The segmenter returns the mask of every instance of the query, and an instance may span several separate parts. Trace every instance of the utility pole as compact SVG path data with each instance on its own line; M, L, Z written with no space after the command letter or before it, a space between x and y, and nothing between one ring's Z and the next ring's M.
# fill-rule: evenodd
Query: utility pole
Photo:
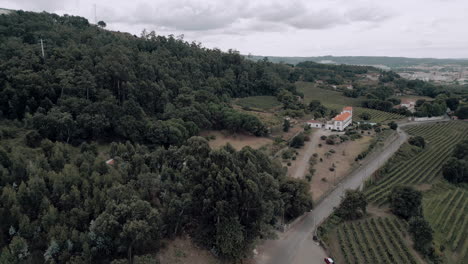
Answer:
M42 38L40 39L41 47L42 55L43 59L45 59L45 55L44 51L43 42Z

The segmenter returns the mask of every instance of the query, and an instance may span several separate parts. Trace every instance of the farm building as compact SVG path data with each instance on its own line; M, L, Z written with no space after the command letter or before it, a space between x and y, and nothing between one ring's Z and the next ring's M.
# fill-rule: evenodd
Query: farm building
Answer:
M321 121L315 120L311 120L307 121L307 123L310 127L315 128L320 128L324 125L323 124Z
M400 107L404 107L408 109L409 111L413 112L415 109L415 101L413 100L406 99L402 99L401 102Z
M336 116L330 121L328 121L325 123L315 120L311 120L307 121L307 124L311 127L318 128L325 127L325 129L342 131L348 126L352 123L352 114L353 110L352 107L347 106L349 107L344 107L342 112Z

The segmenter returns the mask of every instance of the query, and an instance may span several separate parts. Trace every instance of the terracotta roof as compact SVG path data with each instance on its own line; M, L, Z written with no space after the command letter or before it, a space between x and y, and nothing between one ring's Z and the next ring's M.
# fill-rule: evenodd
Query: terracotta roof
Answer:
M338 115L333 119L336 121L344 121L350 117L351 115L351 113L347 112L343 112L345 113L342 113Z
M310 120L306 122L310 123L322 123L320 121L314 120Z
M348 106L343 108L345 109L343 110L347 111L351 111L354 109L350 106Z

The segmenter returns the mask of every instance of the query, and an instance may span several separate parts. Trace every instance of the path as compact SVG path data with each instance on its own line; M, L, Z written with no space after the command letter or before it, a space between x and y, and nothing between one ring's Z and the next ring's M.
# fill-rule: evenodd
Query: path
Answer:
M303 219L283 235L280 239L274 240L268 240L258 248L259 252L255 259L258 264L284 264L288 263L297 264L323 264L323 260L325 253L321 247L312 241L312 231L333 212L334 208L338 206L346 189L356 189L382 165L390 158L407 139L407 134L398 128L397 134L389 141L385 145L382 152L376 154L369 158L363 165L348 176L326 197L318 203L312 212L306 214Z
M320 136L325 135L329 135L332 133L328 130L316 129L312 129L314 130L312 134L312 136L309 142L307 142L305 151L303 155L301 160L297 161L296 167L295 171L292 176L294 178L304 178L309 167L309 160L315 151L316 148L320 141Z

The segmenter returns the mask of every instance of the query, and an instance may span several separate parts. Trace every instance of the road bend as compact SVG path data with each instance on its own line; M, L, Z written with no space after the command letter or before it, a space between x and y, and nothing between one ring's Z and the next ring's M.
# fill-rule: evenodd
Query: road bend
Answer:
M323 264L323 259L326 255L323 249L312 240L312 231L316 229L322 221L328 217L339 204L346 189L357 189L361 187L366 180L394 154L403 143L407 140L408 136L404 131L398 128L395 135L390 138L385 144L382 151L374 154L370 157L357 169L339 183L338 186L316 205L312 212L306 213L301 221L298 222L278 239L274 240L268 240L258 247L259 254L255 258L256 264Z

